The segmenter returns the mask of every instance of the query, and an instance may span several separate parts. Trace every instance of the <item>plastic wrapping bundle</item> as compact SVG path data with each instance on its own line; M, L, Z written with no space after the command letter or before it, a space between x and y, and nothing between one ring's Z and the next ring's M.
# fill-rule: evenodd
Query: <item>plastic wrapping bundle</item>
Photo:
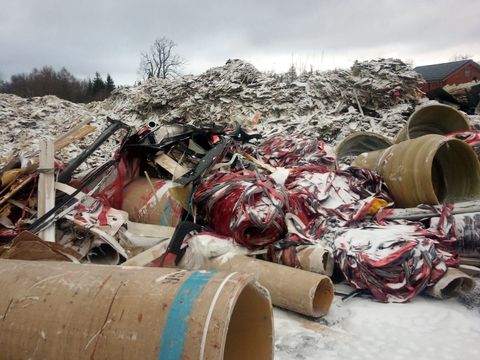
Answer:
M286 230L284 217L288 199L284 191L269 178L251 171L242 170L229 173L218 172L204 179L197 188L193 196L193 202L197 204L199 210L215 231L222 235L233 237L238 243L250 248L256 248L265 246L281 238L285 234Z
M329 156L326 151L326 147L323 141L310 137L306 137L297 133L288 134L284 134L271 137L258 146L257 153L263 161L276 167L290 167L310 164L315 165L321 165L334 166L335 161L333 157Z
M476 130L471 130L473 131L460 131L449 134L448 133L448 137L452 137L463 141L471 146L479 158L480 158L480 131Z
M447 266L458 266L458 259L452 254L437 247L438 242L427 237L428 233L417 224L387 224L386 226L366 228L348 229L334 239L334 244L336 261L345 277L354 288L361 289L369 289L376 299L385 302L406 302L427 287L436 283L447 271Z
M299 218L306 225L311 235L320 236L323 231L318 221L327 218L333 218L340 221L339 225L343 226L353 221L357 221L362 219L371 212L372 206L376 202L381 201L385 206L390 199L388 194L380 177L371 171L357 168L350 167L343 170L330 171L324 167L318 166L306 166L292 169L285 183L289 198L289 210Z
M449 215L433 218L430 221L430 230L436 232L437 232L448 240L447 244L462 256L480 258L480 213L466 213L462 214Z

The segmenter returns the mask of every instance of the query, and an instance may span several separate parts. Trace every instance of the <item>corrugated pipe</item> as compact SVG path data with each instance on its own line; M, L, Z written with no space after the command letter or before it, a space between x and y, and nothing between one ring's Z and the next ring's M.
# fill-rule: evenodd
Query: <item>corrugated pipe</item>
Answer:
M387 149L362 154L357 157L352 164L357 167L375 170L383 177L395 202L397 207L414 207L420 204L437 204L447 202L455 202L480 198L480 166L477 156L470 146L459 140L437 135L426 135L419 138L402 142L394 145Z
M242 273L228 273L212 271L200 271L192 272L176 269L86 265L56 262L0 260L0 286L1 290L0 341L1 357L5 359L121 359L273 359L272 308L267 291L257 285L252 276Z

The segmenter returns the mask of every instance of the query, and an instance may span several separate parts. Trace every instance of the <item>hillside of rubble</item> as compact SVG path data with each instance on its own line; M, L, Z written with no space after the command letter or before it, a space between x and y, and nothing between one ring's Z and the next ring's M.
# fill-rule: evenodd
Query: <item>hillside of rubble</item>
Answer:
M418 100L417 96L419 76L410 66L397 59L381 59L354 63L350 69L301 74L295 81L287 84L271 74L262 73L249 63L239 60L229 60L224 66L213 68L197 76L189 75L173 80L150 79L137 86L118 88L107 100L85 104L76 104L51 96L38 97L26 99L7 94L0 94L0 140L3 145L0 151L0 162L4 163L14 153L29 157L37 151L39 138L49 136L54 137L65 132L78 123L90 119L97 130L79 143L62 150L61 157L70 158L78 153L100 133L107 123L106 116L119 119L134 127L138 127L152 121L162 124L183 123L198 125L243 123L258 114L260 122L257 129L265 135L294 130L313 136L321 138L328 143L333 143L354 131L374 130L391 137L402 127ZM108 158L119 141L112 137L104 147L104 151L89 159L85 166L94 166Z

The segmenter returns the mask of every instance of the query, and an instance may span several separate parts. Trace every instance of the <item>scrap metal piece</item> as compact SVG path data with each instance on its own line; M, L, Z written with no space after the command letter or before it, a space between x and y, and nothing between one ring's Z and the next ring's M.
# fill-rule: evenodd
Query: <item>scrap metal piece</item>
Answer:
M68 164L64 170L60 172L58 176L57 181L65 183L69 182L74 172L88 157L112 135L117 131L121 129L126 129L130 130L130 127L121 121L112 119L107 117L107 120L111 123L100 135L92 144Z

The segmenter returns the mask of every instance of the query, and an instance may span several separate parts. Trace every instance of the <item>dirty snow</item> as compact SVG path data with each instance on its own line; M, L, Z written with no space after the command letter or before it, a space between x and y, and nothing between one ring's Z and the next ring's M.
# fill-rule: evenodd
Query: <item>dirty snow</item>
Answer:
M419 296L408 303L398 304L389 304L379 303L367 298L354 298L343 303L337 295L329 313L324 319L313 320L279 309L274 309L275 325L275 358L279 360L295 359L304 360L316 359L329 360L361 360L376 359L403 360L407 359L424 360L440 360L446 359L480 360L480 307L466 308L458 299L440 300Z

